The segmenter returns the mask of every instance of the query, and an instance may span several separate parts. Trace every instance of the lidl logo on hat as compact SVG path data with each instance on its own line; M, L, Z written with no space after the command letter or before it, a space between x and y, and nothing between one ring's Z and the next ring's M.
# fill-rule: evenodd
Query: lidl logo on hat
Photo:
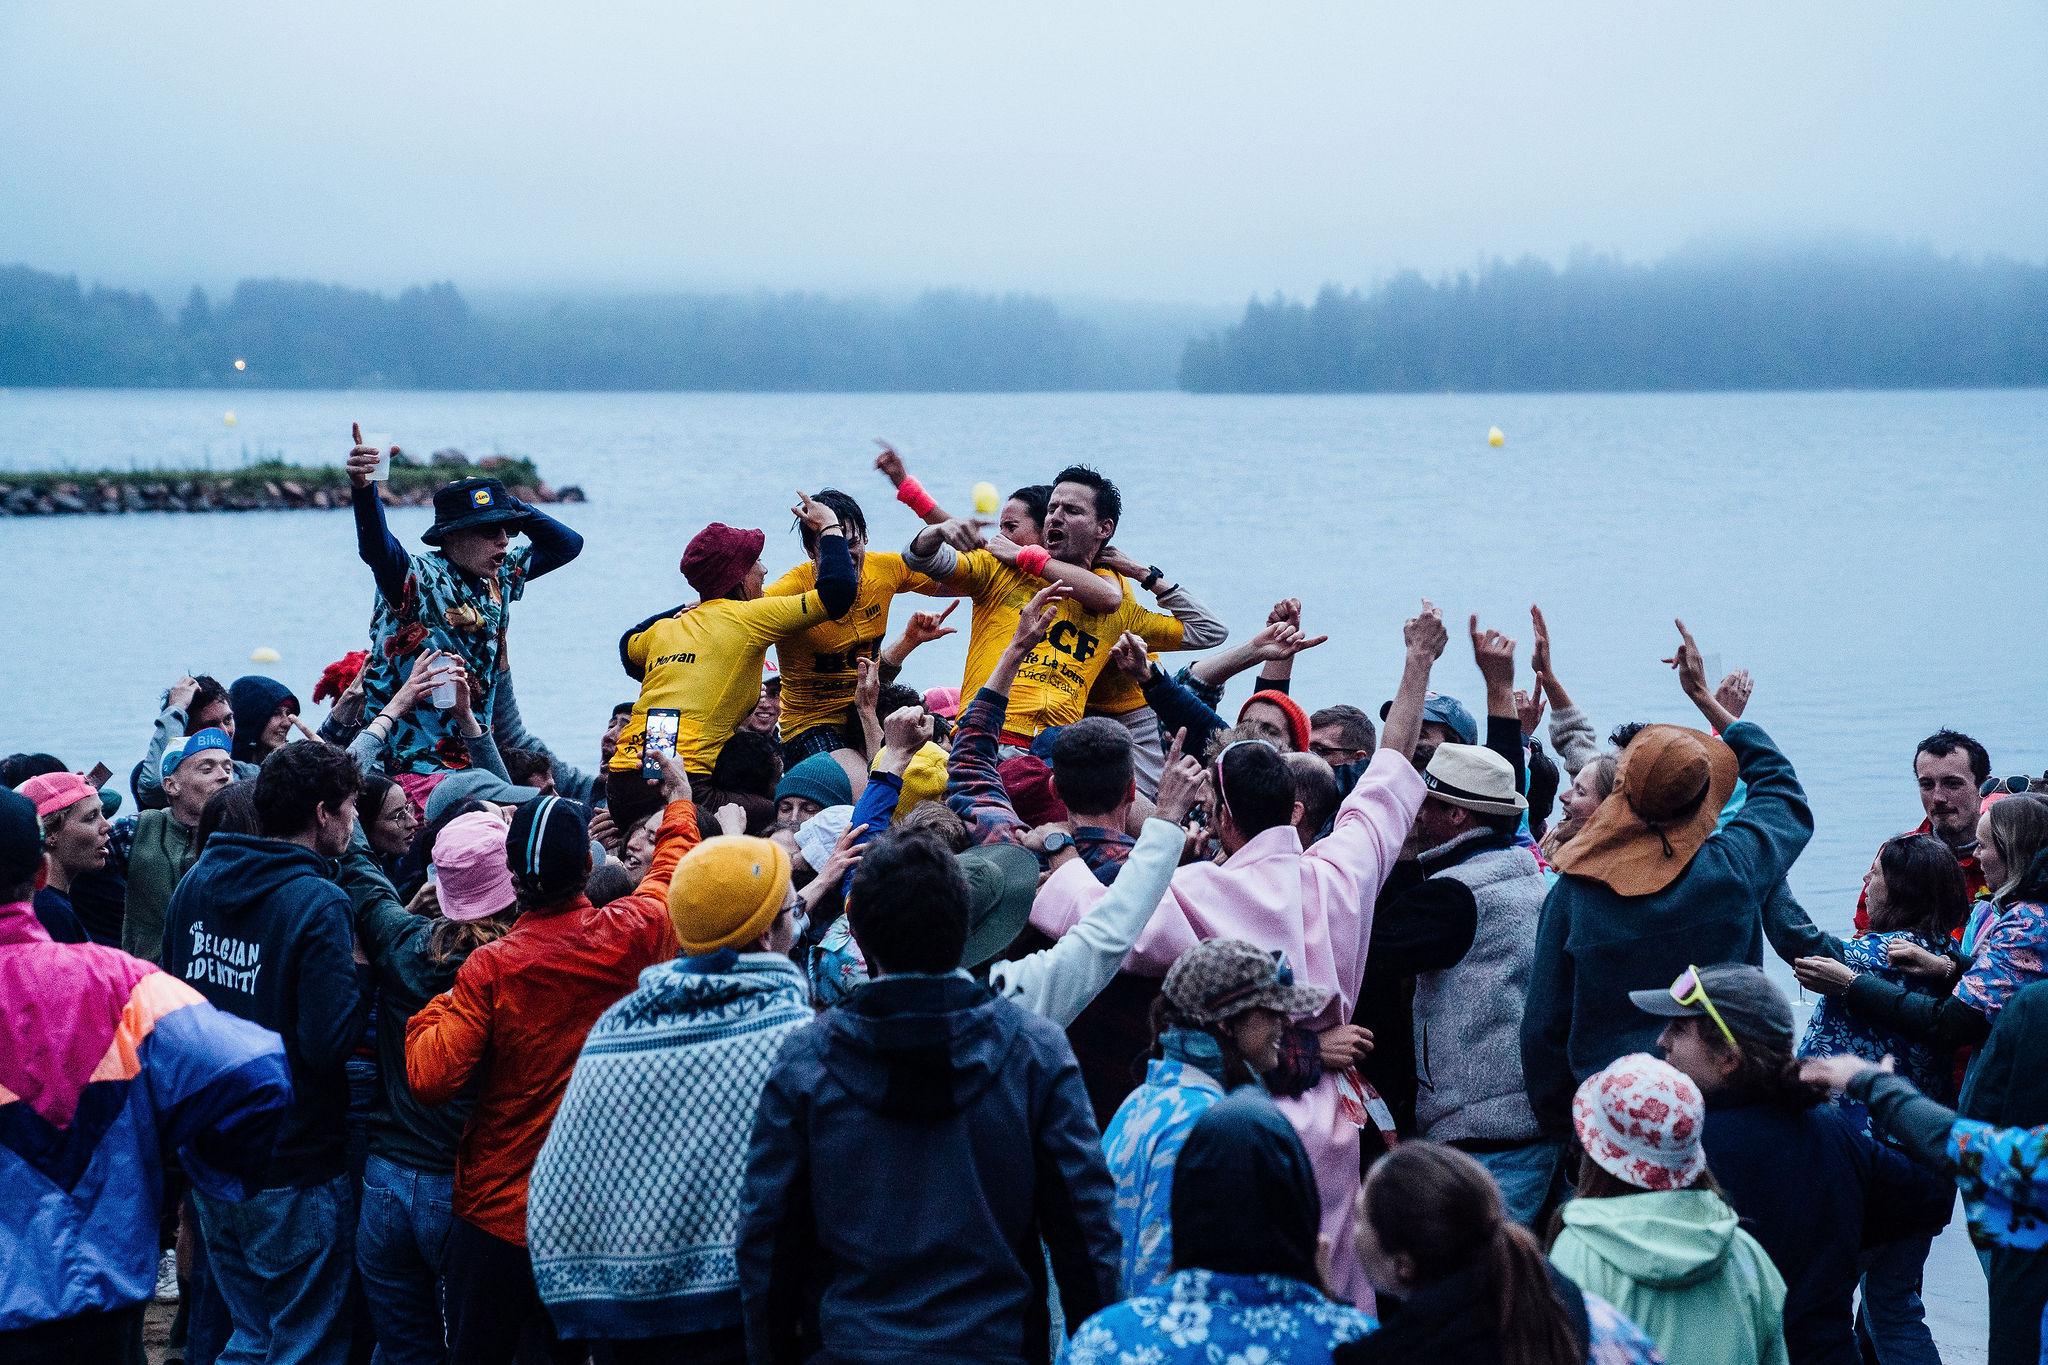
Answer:
M471 491L473 505L480 508L492 506L492 491L487 488L478 488Z

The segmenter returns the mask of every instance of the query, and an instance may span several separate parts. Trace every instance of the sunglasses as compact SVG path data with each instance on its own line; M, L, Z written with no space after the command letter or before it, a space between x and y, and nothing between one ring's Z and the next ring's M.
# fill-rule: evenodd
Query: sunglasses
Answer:
M1230 806L1224 774L1224 763L1229 754L1237 748L1247 746L1262 746L1277 753L1277 746L1262 738L1249 738L1236 740L1226 745L1218 754L1214 761L1215 781L1220 806L1227 811Z
M1708 995L1699 975L1697 965L1690 965L1670 986L1670 995L1677 1004L1687 1007L1702 1006L1732 1047L1740 1053L1740 1044Z
M2024 794L2034 789L2035 782L2043 779L2031 779L2025 776L2010 776L2003 778L1988 778L1980 787L1980 795L1987 796L2000 792L2008 794Z

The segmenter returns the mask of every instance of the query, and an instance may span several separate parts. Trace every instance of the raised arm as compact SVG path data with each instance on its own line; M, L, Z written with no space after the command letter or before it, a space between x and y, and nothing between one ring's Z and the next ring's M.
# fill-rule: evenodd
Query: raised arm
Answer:
M521 528L527 536L531 546L527 575L529 582L566 565L580 555L584 544L581 535L529 504L528 518Z
M792 511L817 537L819 564L816 592L826 615L832 619L840 619L850 609L857 595L858 582L845 533L831 508L815 501L798 489L798 502Z
M1470 631L1475 661L1485 683L1487 700L1487 719L1486 746L1508 761L1514 772L1515 789L1520 792L1526 788L1526 752L1522 741L1523 727L1513 688L1515 641L1494 629L1481 630L1474 613L1470 619Z
M1426 597L1422 602L1422 611L1404 624L1404 668L1402 680L1385 719L1379 752L1391 752L1411 763L1420 732L1423 705L1432 667L1447 643L1448 636L1438 609Z
M401 600L411 561L401 545L390 533L376 487L371 477L385 453L362 444L360 425L352 425L353 445L345 465L351 484L351 503L357 534L359 556L371 569L381 595L394 606Z
M877 438L876 443L882 451L875 461L875 468L891 481L897 499L929 526L943 526L951 519L948 513L936 503L917 480L909 475L902 457L887 441Z
M1240 644L1207 656L1190 667L1190 678L1206 686L1219 689L1231 678L1255 665L1263 665L1260 681L1261 688L1271 681L1277 690L1286 691L1294 655L1327 641L1327 636L1306 637L1295 623L1286 620L1270 621L1258 631ZM1276 671L1284 666L1285 674Z
M1044 637L1068 592L1062 584L1052 584L1039 591L1020 612L1017 628L981 690L964 705L956 728L948 766L947 805L969 823L974 843L1017 842L1030 827L1017 813L1002 781L998 763L998 749L1010 690L1021 663Z
M1204 799L1208 778L1199 764L1181 754L1181 736L1177 736L1168 758L1153 817L1147 820L1135 845L1102 899L1051 947L1018 960L996 964L989 973L993 989L1063 1028L1071 1023L1116 975L1141 931L1166 894L1186 839L1181 825L1195 801Z

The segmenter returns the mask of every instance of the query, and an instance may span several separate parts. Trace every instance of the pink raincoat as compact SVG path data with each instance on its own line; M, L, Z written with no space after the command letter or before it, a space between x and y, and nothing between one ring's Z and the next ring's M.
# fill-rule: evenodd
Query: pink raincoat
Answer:
M1374 904L1416 817L1426 790L1420 776L1406 759L1382 750L1339 810L1332 832L1305 851L1291 825L1269 829L1252 838L1223 864L1184 865L1124 963L1126 971L1161 977L1181 953L1203 939L1234 938L1286 952L1298 983L1329 989L1334 998L1312 1025L1321 1028L1350 1020L1362 986ZM1360 1183L1358 1129L1340 1113L1338 1078L1327 1075L1312 1091L1277 1103L1297 1130L1314 1166L1322 1202L1322 1233L1332 1240L1334 1291L1365 1308L1373 1302L1353 1250L1352 1211ZM1075 858L1049 878L1033 905L1031 923L1056 939L1088 912L1107 889Z

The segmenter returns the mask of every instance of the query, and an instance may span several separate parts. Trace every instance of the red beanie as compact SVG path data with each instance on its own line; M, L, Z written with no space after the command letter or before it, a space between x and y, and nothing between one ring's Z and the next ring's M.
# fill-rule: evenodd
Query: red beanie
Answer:
M1017 813L1032 827L1067 820L1070 814L1053 789L1050 769L1044 761L1032 755L1022 755L999 764L1001 780Z
M1242 723L1245 709L1255 702L1266 702L1279 708L1286 717L1296 752L1310 752L1311 727L1308 715L1288 694L1274 690L1262 690L1253 694L1240 709L1238 721Z
M689 543L680 562L681 573L703 599L722 597L742 582L749 568L760 559L766 535L759 529L742 529L715 522L702 529Z

